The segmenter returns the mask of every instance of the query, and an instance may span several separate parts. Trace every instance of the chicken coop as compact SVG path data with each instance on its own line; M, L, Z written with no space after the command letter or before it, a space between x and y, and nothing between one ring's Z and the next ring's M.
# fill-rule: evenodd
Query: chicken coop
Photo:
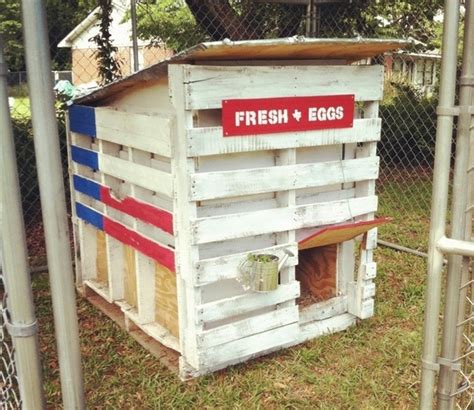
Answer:
M374 314L376 264L372 257L377 241L377 226L386 221L375 217L377 206L375 183L380 169L376 149L382 131L377 102L383 98L383 66L354 63L406 45L398 40L292 39L204 43L75 100L68 113L68 136L77 284L84 295L151 351L176 366L182 379L194 377L332 332L340 331ZM258 289L243 282L244 268L263 255L273 263L271 285Z

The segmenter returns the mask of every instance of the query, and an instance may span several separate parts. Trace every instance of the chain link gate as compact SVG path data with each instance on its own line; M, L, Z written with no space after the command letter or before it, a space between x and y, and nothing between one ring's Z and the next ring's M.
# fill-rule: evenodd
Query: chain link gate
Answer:
M18 383L14 358L14 351L12 341L8 333L7 327L8 319L7 296L5 288L3 275L0 275L0 358L0 409L15 409L20 407L20 401L18 387Z
M284 1L244 0L222 1L222 6L210 7L211 2L187 0L142 0L137 3L138 55L134 56L131 43L120 41L114 54L121 67L121 75L125 76L133 72L133 61L136 57L140 70L199 42L228 38L236 40L304 35L319 37L388 37L415 38L417 43L413 50L362 62L367 64L378 63L386 66L385 97L380 106L382 121L382 139L379 145L381 165L378 189L380 214L392 217L393 222L380 230L380 239L420 251L426 251L429 226L436 119L437 93L440 57L439 51L443 1L423 1L413 10L398 8L396 2L381 6L375 0L356 2L337 0L329 2L310 1L296 5ZM31 127L31 119L26 74L20 70L9 74L10 106L16 143L24 213L31 267L40 267L46 264L39 195ZM63 61L53 75L52 86L62 79L70 80L75 86L91 87L99 83L96 47L88 40L96 33L95 22L81 33L68 36L69 32L86 17L92 8L79 10L76 21L51 40L51 53L53 61ZM113 17L129 24L129 1L117 1ZM60 135L66 176L66 135L63 117L58 114ZM472 337L467 334L465 347L472 350ZM8 337L2 333L0 325L0 344L7 343ZM467 367L463 374L472 376L472 363ZM195 23L196 15L202 24ZM472 297L467 304L472 308ZM2 359L7 351L2 348Z

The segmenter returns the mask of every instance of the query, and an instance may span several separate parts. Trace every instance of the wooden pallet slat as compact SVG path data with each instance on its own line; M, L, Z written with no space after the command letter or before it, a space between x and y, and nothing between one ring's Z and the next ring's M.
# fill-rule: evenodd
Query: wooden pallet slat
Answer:
M291 307L276 310L246 319L241 320L209 330L204 331L198 335L198 345L200 349L207 349L249 336L254 334L263 332L297 322L299 317L299 311L297 306L289 306Z
M104 173L158 193L162 194L169 197L173 197L173 186L171 174L142 165L107 155L99 155L99 164L100 170Z
M345 129L332 129L300 132L296 132L240 137L223 137L222 127L213 127L195 128L187 130L187 139L188 143L187 154L190 157L236 153L280 149L311 147L373 141L380 141L381 119L377 118L355 119L353 127Z
M362 215L377 211L377 196L364 197L306 205L249 212L197 219L193 225L193 241L198 244L251 236L274 232L278 232L309 227L340 223Z
M285 191L291 189L300 189L376 179L379 172L379 157L370 157L368 158L305 164L279 166L229 171L197 173L190 176L192 185L191 200L195 201L255 194L269 192Z
M227 361L246 358L247 357L278 346L283 346L292 342L299 331L299 327L298 323L294 323L280 327L261 333L256 334L205 350L199 356L199 362L204 367L211 367Z
M355 94L355 101L374 101L383 98L383 66L362 66L271 66L267 67L251 66L185 66L185 81L186 109L216 109L221 108L223 100L227 99L262 98L322 95Z
M96 126L97 129L96 134L98 139L137 149L166 157L171 157L171 131L172 121L170 118L159 116L155 114L147 114L133 113L107 108L95 108Z
M99 170L103 173L136 185L164 195L168 197L173 197L173 184L171 174L117 157L99 153L93 150L83 148L76 146L71 146L71 152L72 160L79 164L90 168L95 171Z
M195 270L196 286L201 286L222 280L233 279L237 277L239 273L238 270L239 264L248 256L249 252L240 253L200 260L195 263ZM272 254L282 258L287 250L289 252L294 256L288 258L285 263L285 267L294 266L298 263L298 249L296 243L290 243L286 244L278 245L266 248L253 250L252 253L261 254Z
M296 298L300 295L300 284L296 280L290 283L279 285L277 290L262 295L261 293L249 293L232 297L225 299L203 304L196 307L196 317L199 322L208 322L215 321L251 312L264 307L271 306Z

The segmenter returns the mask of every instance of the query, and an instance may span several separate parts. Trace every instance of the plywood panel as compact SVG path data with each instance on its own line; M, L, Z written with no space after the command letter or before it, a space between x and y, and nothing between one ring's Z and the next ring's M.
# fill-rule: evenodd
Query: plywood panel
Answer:
M298 302L301 307L332 298L336 296L337 286L337 249L338 245L330 245L322 247L304 250L299 252L299 263L296 268L296 278L301 284L301 296Z
M331 226L317 229L312 233L305 233L305 237L301 238L297 238L298 242L298 246L300 250L334 244L340 243L349 240L389 221L389 218L377 218L371 221L363 221Z
M177 295L176 274L157 262L155 268L155 321L167 329L174 337L179 337L179 327L178 314Z
M124 245L123 247L125 264L124 275L124 299L130 306L135 307L137 306L137 294L136 271L135 250L128 246Z
M102 231L98 230L96 231L97 249L96 263L97 269L97 278L96 280L100 283L108 285L108 272L107 259L106 238L106 234Z

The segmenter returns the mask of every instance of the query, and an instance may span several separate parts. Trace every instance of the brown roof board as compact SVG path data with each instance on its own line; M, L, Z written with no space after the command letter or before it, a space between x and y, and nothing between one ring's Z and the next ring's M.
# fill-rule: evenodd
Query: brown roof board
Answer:
M227 40L216 42L208 42L202 43L176 54L172 57L98 89L85 96L77 98L74 102L78 104L93 104L122 92L138 84L142 85L148 81L156 80L167 73L168 64L187 63L192 63L204 61L220 61L237 60L241 61L258 60L271 60L275 61L294 60L343 60L349 63L409 46L411 41L392 39L366 39L362 38L350 39L320 39L300 37L292 37L283 39L233 41Z

